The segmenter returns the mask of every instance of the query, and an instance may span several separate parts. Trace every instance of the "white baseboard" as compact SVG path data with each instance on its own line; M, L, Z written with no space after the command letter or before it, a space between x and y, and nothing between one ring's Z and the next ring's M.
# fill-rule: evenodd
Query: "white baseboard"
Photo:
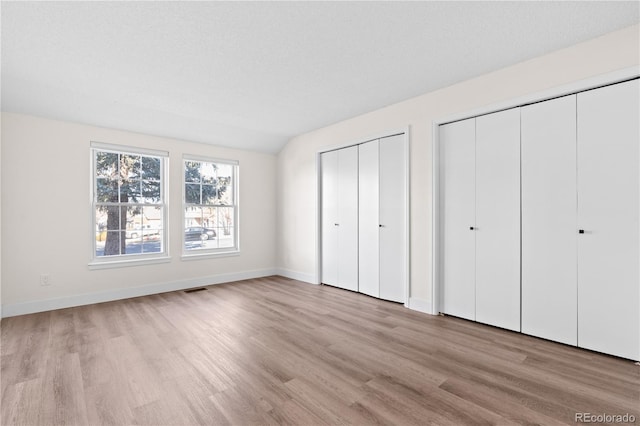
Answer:
M409 297L409 309L429 314L433 314L432 309L432 305L431 301L413 297Z
M319 283L314 275L282 268L277 268L276 271L277 274L287 278L295 279L296 280L306 282L312 284L319 284Z
M242 272L222 274L141 286L68 296L58 298L1 305L1 318L85 305L143 296L203 286L263 277L275 275L279 273L277 269L263 269Z

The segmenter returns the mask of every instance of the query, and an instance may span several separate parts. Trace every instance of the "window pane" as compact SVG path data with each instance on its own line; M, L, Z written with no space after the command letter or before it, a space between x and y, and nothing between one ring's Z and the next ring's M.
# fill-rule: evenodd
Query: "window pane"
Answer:
M162 251L163 219L163 209L160 207L131 207L128 209L126 239L126 254L130 254L153 253Z
M159 207L143 207L143 214L144 221L143 226L143 234L142 253L157 253L163 251L163 243L162 239L164 226L163 221L163 208Z
M184 233L185 249L188 250L202 248L202 243L205 232L203 216L203 209L200 207L185 207L185 228Z
M102 152L96 152L96 162L95 166L96 168L95 172L97 177L115 178L117 176L118 154L114 153Z
M189 204L200 204L200 184L185 184L185 202Z
M130 179L140 179L140 168L141 167L140 156L136 155L122 154L120 161L120 174L122 178Z
M97 178L96 181L96 194L95 194L97 202L118 202L118 182L119 181L105 178Z
M143 221L142 208L137 206L127 208L127 215L124 221L126 222L125 229L126 229L125 236L127 240L142 240L142 225Z
M218 179L223 177L229 179L233 176L233 170L234 166L229 164L218 164L217 175Z
M212 185L204 185L203 183L202 188L202 200L201 204L205 205L214 204L216 200L217 196L217 194L216 187Z
M140 182L139 180L122 180L120 187L120 203L135 203L140 202L141 195Z
M142 203L158 203L162 202L161 189L161 183L158 181L142 181Z
M202 226L191 226L185 228L185 250L191 250L204 249L217 248L217 240L215 228L211 228Z
M226 232L229 232L229 235L225 235L221 236L218 240L219 247L222 248L230 248L235 247L234 228L230 227L226 229Z
M161 163L159 158L147 157L142 157L142 173L141 177L146 180L155 180L160 181L160 169Z
M107 213L105 209L96 208L95 211L95 238L96 256L104 256L104 248L107 235Z
M214 163L205 162L201 164L200 170L201 172L202 182L208 184L214 184L216 179L217 173L217 167Z
M141 248L143 243L143 239L142 235L138 235L133 238L130 238L126 239L126 254L139 254L142 252Z
M126 253L125 244L125 232L121 226L121 222L125 227L126 221L126 208L122 208L117 206L102 206L98 205L95 210L95 220L96 230L95 229L96 248L95 257L104 256L112 256Z
M217 209L214 207L203 207L202 209L203 225L204 227L211 228L215 228L216 226L216 220Z
M146 238L143 240L142 251L144 253L159 253L163 251L163 247L161 234L155 234L155 236Z
M100 225L101 229L112 231L120 230L125 228L126 221L121 228L120 221L120 217L121 209L126 212L126 207L97 205L96 210L96 219L101 221L96 223Z
M219 190L218 203L216 204L225 205L233 205L233 166L228 164L220 164L218 168L218 192Z
M202 207L191 207L185 207L185 228L197 226L201 226L202 222Z
M220 207L217 209L218 213L217 218L218 232L218 236L220 247L231 247L235 246L234 235L234 208L230 207Z
M232 186L231 177L218 177L218 197L215 204L224 205L233 205L233 190Z
M163 219L163 207L151 207L145 206L142 210L142 214L143 220L142 224L144 231L145 237L155 237L163 232L160 231L164 228Z
M185 161L185 182L200 182L200 163L193 161Z
M106 238L100 254L100 250L97 246L96 252L96 256L110 256L123 254L124 248L121 239L122 231L106 231Z
M218 248L218 242L217 237L211 235L215 235L215 231L212 230L214 229L208 229L208 233L203 236L203 240L201 246L202 249L213 249Z

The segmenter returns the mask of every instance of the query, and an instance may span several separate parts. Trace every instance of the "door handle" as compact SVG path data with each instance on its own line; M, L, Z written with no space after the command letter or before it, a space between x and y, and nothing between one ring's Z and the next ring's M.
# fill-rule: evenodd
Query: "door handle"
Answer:
M339 224L338 223L334 223L335 226L339 226Z
M581 234L585 234L585 230L583 229L579 229L578 233Z
M471 225L470 230L474 231L472 230L475 230L475 227L472 226Z
M379 223L379 228L381 228L385 226L381 224L380 225Z

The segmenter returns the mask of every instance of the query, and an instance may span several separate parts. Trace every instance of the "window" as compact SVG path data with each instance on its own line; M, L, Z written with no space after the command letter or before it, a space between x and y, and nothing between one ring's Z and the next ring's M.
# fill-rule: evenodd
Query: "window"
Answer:
M128 260L140 260L161 257L166 257L166 217L165 174L167 159L167 153L152 151L125 150L121 147L93 143L91 148L93 181L92 192L92 214L95 233L93 237L93 263L101 263Z
M184 251L185 255L238 252L238 225L237 191L238 167L237 162L222 160L201 159L189 157L184 158L184 183L183 187L184 213Z

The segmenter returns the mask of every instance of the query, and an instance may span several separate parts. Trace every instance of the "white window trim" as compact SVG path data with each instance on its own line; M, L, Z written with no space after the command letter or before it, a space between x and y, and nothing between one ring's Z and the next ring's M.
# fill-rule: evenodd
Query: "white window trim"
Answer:
M182 253L181 260L196 260L210 258L216 258L236 256L240 255L239 192L239 161L235 160L223 159L186 154L182 157L181 181L182 191L182 220L181 235ZM234 228L234 247L205 249L199 249L187 251L185 247L186 243L185 239L184 230L186 219L185 213L187 204L185 197L185 161L204 162L233 165L233 186Z
M89 233L91 240L88 266L90 270L126 267L162 263L170 262L169 225L169 195L168 191L169 157L168 151L164 151L91 141L89 150L90 162L90 189L89 193L90 227ZM163 227L162 232L163 252L135 255L125 255L96 257L96 225L95 202L94 198L96 189L95 164L95 151L100 151L159 157L161 158L161 193L163 197Z
M164 263L168 263L171 262L171 258L166 255L161 256L139 258L133 259L120 260L98 261L93 261L88 264L89 270L94 270L126 267L148 265Z
M214 258L234 257L240 255L239 249L233 249L233 251L223 251L211 253L211 252L187 254L183 254L180 259L184 261L201 260L199 259Z

